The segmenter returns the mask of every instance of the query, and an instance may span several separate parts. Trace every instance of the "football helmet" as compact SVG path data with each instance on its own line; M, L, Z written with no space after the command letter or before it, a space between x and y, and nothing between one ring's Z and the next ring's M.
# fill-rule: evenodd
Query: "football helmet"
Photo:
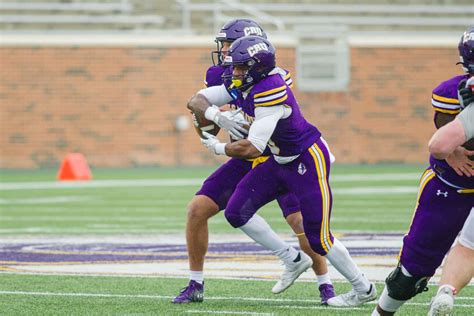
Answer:
M220 32L216 36L215 40L217 47L217 51L212 51L211 56L214 65L220 65L223 61L222 50L223 42L227 42L231 43L240 38L246 36L253 35L262 37L266 39L267 35L266 34L258 23L250 19L235 19L228 22L221 28Z
M464 32L460 40L458 47L460 58L459 64L461 64L464 71L469 74L474 75L474 27L470 27L467 31Z
M256 36L248 36L237 39L232 44L224 61L224 65L243 66L247 68L244 75L237 77L233 76L232 81L233 85L239 90L244 91L264 78L267 77L269 72L274 69L276 64L275 49L271 43L267 39Z

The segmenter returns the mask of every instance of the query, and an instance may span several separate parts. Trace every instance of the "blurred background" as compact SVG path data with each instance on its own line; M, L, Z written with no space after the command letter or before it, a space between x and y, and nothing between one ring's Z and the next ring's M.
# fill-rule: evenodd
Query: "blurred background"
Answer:
M472 0L367 0L362 2L346 0L277 0L165 0L151 1L127 0L1 0L0 5L0 169L32 169L57 167L68 152L82 152L92 167L179 166L214 165L226 159L208 153L195 134L186 105L190 97L203 86L204 75L211 62L211 50L215 49L214 37L225 22L236 17L252 18L261 24L277 48L277 64L292 71L296 95L307 119L319 127L332 148L338 163L348 164L401 163L423 163L427 157L427 142L433 130L431 102L431 91L442 81L460 73L457 45L462 32L474 23L474 8Z

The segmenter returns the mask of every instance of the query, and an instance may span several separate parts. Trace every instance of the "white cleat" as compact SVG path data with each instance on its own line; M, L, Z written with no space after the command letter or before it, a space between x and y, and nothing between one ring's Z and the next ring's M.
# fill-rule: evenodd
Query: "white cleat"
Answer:
M375 285L372 282L370 288L367 293L358 293L353 289L348 292L329 299L327 302L329 306L340 307L355 307L376 299L377 297L377 293Z
M448 316L453 315L454 299L454 295L452 289L448 287L441 287L437 294L432 300L428 314L428 316Z
M303 252L299 252L300 257L300 261L290 265L285 265L285 270L282 275L281 278L275 285L272 289L273 294L278 294L284 291L293 284L296 279L304 272L311 267L313 263L311 258Z

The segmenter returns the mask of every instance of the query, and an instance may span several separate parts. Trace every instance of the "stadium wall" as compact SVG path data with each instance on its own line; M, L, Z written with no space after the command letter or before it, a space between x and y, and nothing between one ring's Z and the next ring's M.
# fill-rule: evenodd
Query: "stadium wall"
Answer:
M40 38L3 38L0 47L0 66L2 70L0 85L1 114L0 168L33 168L58 166L63 157L70 152L83 152L93 167L163 166L186 165L211 165L226 159L209 154L200 143L193 129L178 133L175 127L175 119L181 115L189 116L185 105L195 91L203 87L203 76L210 63L210 50L214 48L211 36L201 40L151 39L127 41L93 38L79 41L69 38L45 40L44 36ZM385 37L379 40L356 38L350 39L351 77L349 87L345 92L308 93L300 92L296 81L296 94L306 118L318 126L329 143L338 163L378 163L389 162L422 163L427 159L427 142L433 131L433 113L430 102L431 91L439 82L460 73L456 45L457 39L437 42L401 39L397 41ZM278 64L295 72L295 43L290 38L276 41Z

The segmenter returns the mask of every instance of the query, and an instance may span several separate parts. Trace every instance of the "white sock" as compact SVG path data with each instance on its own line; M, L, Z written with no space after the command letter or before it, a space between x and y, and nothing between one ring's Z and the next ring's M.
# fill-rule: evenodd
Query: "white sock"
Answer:
M268 250L272 251L276 255L286 264L292 264L297 257L299 253L296 249L290 246L283 241L271 228L267 222L261 217L259 215L255 214L247 223L239 228L246 234L256 242L261 245Z
M299 252L294 248L292 246L286 245L285 247L278 250L274 250L273 253L279 257L284 263L290 265L295 263L295 261L299 254Z
M355 291L359 293L366 293L369 291L371 284L367 279L362 273L358 267L354 262L349 254L348 250L345 247L338 239L334 238L333 247L329 251L326 256L326 257L335 268L340 273L351 283Z
M190 280L193 280L199 283L199 284L203 284L204 277L203 276L203 271L190 271Z
M396 300L390 297L389 297L387 288L385 287L378 300L378 304L380 308L387 312L391 312L392 313L397 311L406 301Z
M317 280L319 285L326 284L332 284L329 274L329 272L325 273L327 274L317 275Z

